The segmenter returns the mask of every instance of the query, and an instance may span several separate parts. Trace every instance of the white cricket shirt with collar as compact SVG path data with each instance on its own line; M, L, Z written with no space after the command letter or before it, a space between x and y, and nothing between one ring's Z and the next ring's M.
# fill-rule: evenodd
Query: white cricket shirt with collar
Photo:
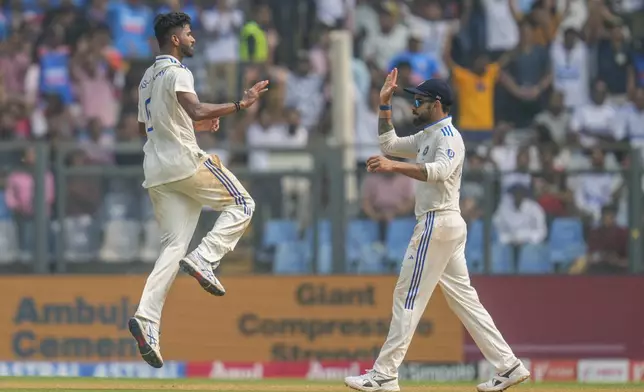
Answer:
M427 181L417 183L415 212L416 216L421 216L431 211L453 211L460 212L459 198L463 165L465 154L465 147L461 135L452 123L451 117L447 117L437 122L429 125L416 134L406 137L398 137L394 129L379 136L380 147L384 154L403 158L415 158L417 163L425 165L428 175Z
M185 179L193 175L197 170L202 158L207 154L200 149L197 143L192 119L178 101L176 92L186 92L195 94L193 75L186 66L170 55L161 55L156 57L154 64L146 70L139 86L138 121L145 124L147 132L147 140L143 148L145 154L143 163L145 178L143 186L147 188Z

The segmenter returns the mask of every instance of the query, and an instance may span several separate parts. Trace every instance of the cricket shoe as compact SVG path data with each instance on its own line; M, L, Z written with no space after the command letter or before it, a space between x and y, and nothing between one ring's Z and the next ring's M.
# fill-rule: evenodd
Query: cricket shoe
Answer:
M364 375L347 377L345 379L345 385L356 390L366 392L380 392L389 391L396 392L401 391L396 377L388 377L372 369L367 371Z
M209 293L216 296L223 296L226 292L224 287L215 275L213 265L198 254L189 254L180 261L180 266L182 270L197 280L201 287Z
M520 361L509 369L494 376L488 381L478 385L476 390L479 392L498 392L503 391L515 385L522 383L530 377L530 373Z
M132 317L127 324L130 332L135 339L140 353L144 361L154 368L161 368L163 365L163 360L160 353L159 336L159 330L157 325L147 320L136 317Z

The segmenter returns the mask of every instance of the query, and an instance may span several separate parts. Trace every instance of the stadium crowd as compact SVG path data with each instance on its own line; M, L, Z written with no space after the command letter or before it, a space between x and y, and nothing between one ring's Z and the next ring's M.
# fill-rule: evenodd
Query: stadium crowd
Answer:
M41 140L51 143L53 160L61 143L78 144L64 159L68 166L140 166L142 153L115 149L114 145L143 145L137 126L137 88L140 77L157 50L152 29L155 13L179 9L191 15L198 48L195 57L185 60L202 100L218 102L236 99L243 86L261 78L271 79L271 88L262 105L224 121L220 132L197 134L202 149L219 155L227 166L259 172L299 168L308 163L304 152L285 161L258 147L301 148L325 142L331 135L330 34L333 29L349 29L354 35L352 70L354 83L356 156L361 199L354 226L364 250L346 257L361 271L383 271L383 265L397 265L401 256L396 249L406 246L413 208L413 180L402 176L364 173L365 158L379 153L377 134L378 94L385 73L397 66L401 88L432 77L449 78L458 96L451 113L469 148L461 192L462 213L469 225L468 261L473 272L483 272L483 216L492 206L492 273L528 273L573 272L622 273L628 272L629 201L643 198L629 198L627 173L633 154L644 146L644 0L155 0L7 0L0 11L0 143ZM66 217L55 216L57 176L53 164L43 188L51 220L64 219L72 235L68 238L68 259L155 259L158 234L141 183L126 179L70 178L66 185ZM274 272L297 272L303 253L287 243L299 241L306 216L309 184L288 177L282 181L254 180L247 187L271 217L261 247L269 250ZM17 253L3 252L2 259L29 258L33 249L34 149L0 154L2 248L18 244ZM414 134L409 98L401 91L394 99L394 123L399 136ZM382 260L376 267L361 267L365 258ZM484 184L491 173L493 188Z

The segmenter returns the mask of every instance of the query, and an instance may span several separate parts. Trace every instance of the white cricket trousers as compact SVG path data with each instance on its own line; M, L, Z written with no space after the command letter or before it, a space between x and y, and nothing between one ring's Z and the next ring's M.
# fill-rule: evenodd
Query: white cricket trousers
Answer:
M500 372L512 366L517 360L488 313L481 303L475 290L471 285L464 253L467 233L466 223L458 212L446 212L430 212L418 218L411 241L407 250L393 296L393 313L388 336L373 367L376 371L390 377L397 377L399 368L405 356L417 326L438 283L441 287L448 304L464 325L488 361Z
M198 222L203 206L208 206L221 213L212 229L203 239L195 251L216 268L224 255L233 250L249 224L255 207L254 201L235 176L222 165L218 156L205 157L194 175L186 179L150 188L149 193L157 221L162 231L161 252L146 282L136 315L156 323L160 323L162 309L169 290L179 270L179 262L185 256Z

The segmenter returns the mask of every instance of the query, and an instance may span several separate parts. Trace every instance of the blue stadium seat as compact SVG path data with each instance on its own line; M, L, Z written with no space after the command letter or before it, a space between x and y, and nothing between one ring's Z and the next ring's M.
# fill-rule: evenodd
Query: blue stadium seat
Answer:
M356 272L360 274L376 274L391 273L386 267L385 262L386 250L382 244L375 242L369 245L366 245L361 248L359 259Z
M354 262L361 260L362 258L364 248L370 248L374 242L378 242L379 238L379 230L378 223L370 220L361 220L353 220L349 222L347 230L346 249L347 257L349 261Z
M310 272L309 258L308 255L307 244L302 241L295 241L291 242L285 242L277 244L276 249L275 258L273 266L273 272L276 274L304 274Z
M5 197L5 193L4 192L0 192L0 220L4 221L5 220L11 220L12 216L11 212L7 206L6 203Z
M553 267L549 260L549 251L546 244L526 244L521 249L519 253L518 272L520 274L548 274L553 272Z
M332 239L331 226L331 222L328 220L318 220L318 246L325 244L331 243ZM314 232L313 227L308 227L305 234L305 240L310 244L313 240L313 234Z
M548 242L550 254L550 262L557 264L570 264L579 257L585 254L586 250L586 244L583 237L583 224L581 220L577 218L557 218L553 220L550 229L550 233Z
M499 243L494 243L492 246L492 258L491 273L496 274L510 274L514 273L514 259L512 250L511 246Z
M327 275L332 273L333 267L333 254L332 256L333 249L331 243L325 243L318 246L317 259L317 269L316 273L320 275Z
M465 255L468 267L470 272L479 273L483 272L484 256L484 223L481 219L469 223L467 230L468 231L465 249Z
M399 218L390 222L387 228L385 244L387 248L387 257L391 260L397 261L403 259L413 233L416 222L416 218Z
M288 220L268 220L264 226L263 240L262 242L264 247L275 246L281 243L296 241L298 238L298 230L297 225L294 221Z
M130 194L123 192L111 192L105 196L103 207L106 221L117 221L128 220L137 218L136 214L140 211L136 204L136 202Z

